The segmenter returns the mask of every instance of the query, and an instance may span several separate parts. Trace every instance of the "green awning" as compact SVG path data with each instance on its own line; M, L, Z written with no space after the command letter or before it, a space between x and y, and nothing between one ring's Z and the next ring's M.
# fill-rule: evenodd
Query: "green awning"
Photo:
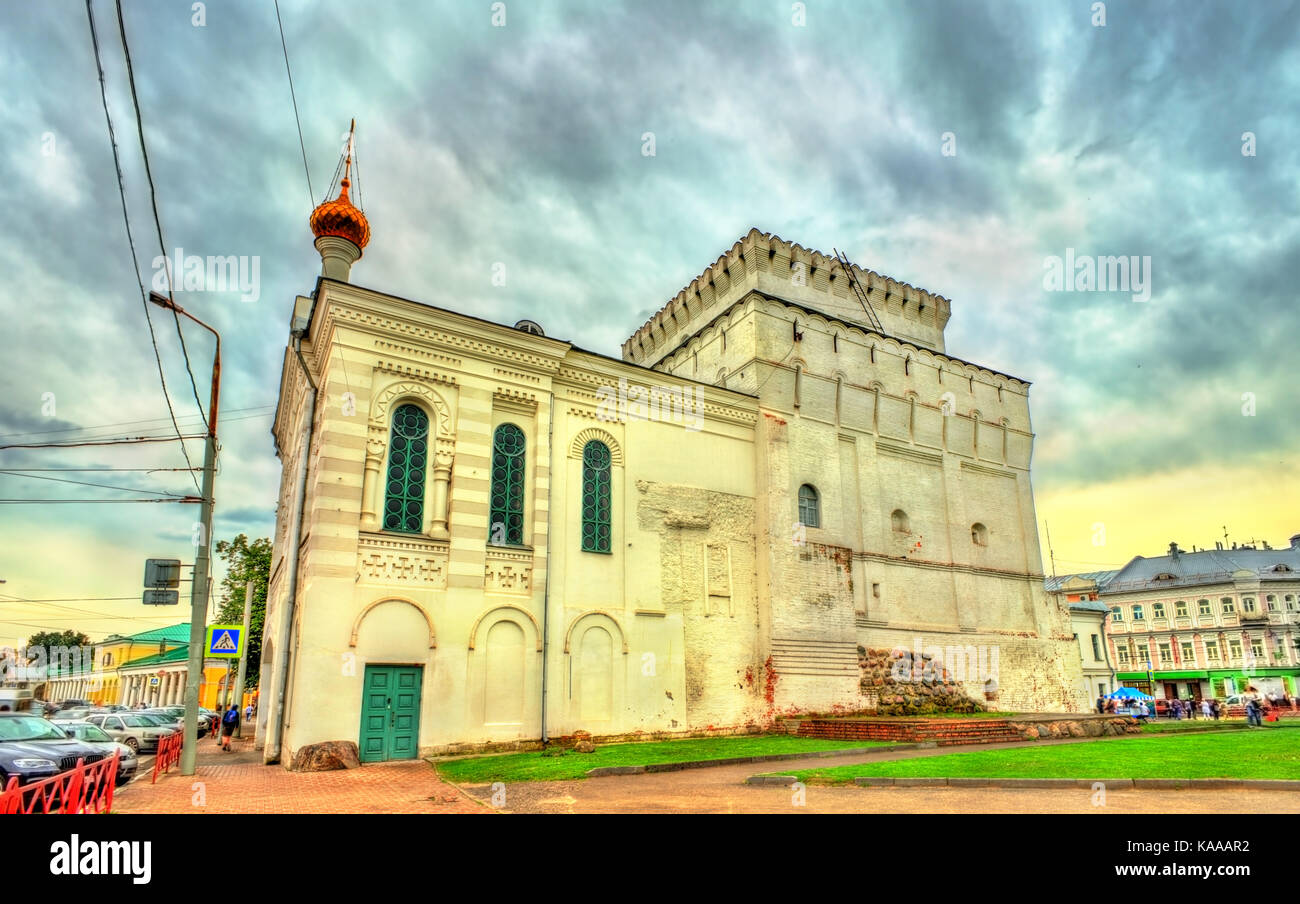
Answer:
M1300 675L1300 667L1288 667L1286 668L1258 668L1253 670L1251 676L1246 676L1242 669L1232 670L1211 670L1209 674L1211 678L1223 678L1228 677L1247 681L1251 677L1271 677L1294 676Z
M1152 674L1155 680L1169 680L1208 679L1211 675L1206 671L1154 671ZM1117 675L1118 680L1148 680L1148 672L1122 672Z

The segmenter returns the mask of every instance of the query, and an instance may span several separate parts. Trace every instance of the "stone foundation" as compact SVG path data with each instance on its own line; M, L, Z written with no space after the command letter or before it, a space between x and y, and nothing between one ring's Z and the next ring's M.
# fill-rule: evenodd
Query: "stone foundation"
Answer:
M885 741L907 743L932 743L943 746L1012 742L1026 740L1117 736L1140 731L1138 724L1129 717L1082 715L1063 718L1054 714L1025 714L1002 718L952 718L936 719L875 717L847 718L815 718L786 721L786 731L799 736L851 741Z

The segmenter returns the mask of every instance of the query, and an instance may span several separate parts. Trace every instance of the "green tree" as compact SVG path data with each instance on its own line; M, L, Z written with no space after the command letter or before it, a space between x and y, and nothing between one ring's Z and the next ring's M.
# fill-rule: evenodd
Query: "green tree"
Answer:
M246 585L249 580L253 581L254 593L251 608L250 631L247 639L248 655L245 689L258 687L262 636L264 623L266 596L271 566L272 544L269 538L260 538L250 542L245 534L241 533L232 540L217 541L216 552L227 564L227 573L221 584L221 601L218 611L218 623L242 625Z
M28 648L43 647L46 651L46 655L49 655L48 651L56 647L67 647L65 648L91 646L92 642L86 633L72 630L58 632L48 631L37 633L28 638L27 643Z

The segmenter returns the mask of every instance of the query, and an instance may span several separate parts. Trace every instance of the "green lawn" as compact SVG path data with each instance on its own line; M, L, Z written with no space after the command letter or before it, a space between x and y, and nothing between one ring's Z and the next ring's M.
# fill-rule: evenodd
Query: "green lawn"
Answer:
M1168 721L1150 722L1139 729L1144 733L1158 733L1228 730L1243 730L1249 727L1244 720L1230 721L1223 720L1216 722L1212 720L1208 721L1197 721L1176 720Z
M1207 733L1178 732L1058 745L975 751L900 760L794 772L805 783L829 784L850 782L857 777L977 777L1000 778L1199 778L1300 779L1300 733L1284 729Z
M541 752L483 756L444 761L436 764L439 774L453 782L469 784L583 779L590 768L612 766L634 766L851 748L884 746L884 742L850 741L803 738L786 735L753 735L652 742L637 742L597 746L593 754L578 754L570 750L561 756L548 756Z

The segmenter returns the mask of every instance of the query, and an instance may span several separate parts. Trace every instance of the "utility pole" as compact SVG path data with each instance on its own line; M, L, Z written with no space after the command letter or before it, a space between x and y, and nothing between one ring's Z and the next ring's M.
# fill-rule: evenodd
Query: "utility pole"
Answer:
M234 703L239 710L239 718L235 726L234 737L242 739L243 703L243 698L247 669L250 644L249 634L251 621L251 606L254 590L254 582L250 579L246 584L242 634L243 650L240 658L235 688Z
M211 382L207 435L205 439L199 534L192 583L191 618L187 683L185 690L185 709L181 763L181 775L194 776L196 769L199 690L203 675L204 651L208 606L211 536L214 502L214 492L220 376L220 336L213 328L185 311L170 298L151 292L149 296L150 302L184 316L213 334L215 341L214 361Z

